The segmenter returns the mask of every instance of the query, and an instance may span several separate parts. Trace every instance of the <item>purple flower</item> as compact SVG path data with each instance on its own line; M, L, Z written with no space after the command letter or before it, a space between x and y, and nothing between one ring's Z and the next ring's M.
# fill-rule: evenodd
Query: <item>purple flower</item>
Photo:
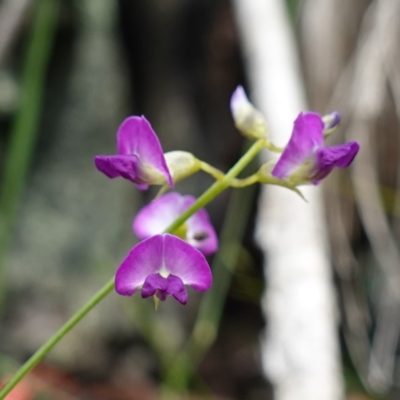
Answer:
M150 124L145 117L132 116L124 120L120 126L117 133L117 144L118 154L109 156L95 156L95 162L96 168L110 178L122 177L135 183L139 189L147 189L148 185L155 184L163 184L167 183L173 188L173 181L165 160L162 148L158 139Z
M169 234L159 234L142 241L133 248L117 270L115 281L116 292L121 295L131 296L141 287L141 296L145 298L155 296L162 301L166 299L167 295L171 295L182 304L187 304L187 292L184 285L190 285L194 290L203 291L209 289L212 283L212 277L210 268L203 254L189 244L177 237Z
M143 239L164 232L167 227L197 200L191 195L183 196L178 193L173 192L162 196L141 209L133 221L133 231L139 238ZM185 240L206 255L214 253L218 247L218 240L214 229L205 210L201 209L191 216L174 234Z
M289 142L272 171L272 175L280 179L287 178L297 184L313 182L313 184L317 184L331 172L334 167L344 168L350 165L359 150L359 144L356 142L351 142L340 145L328 147L324 147L323 140L324 123L320 115L316 113L300 113L294 123L294 128Z

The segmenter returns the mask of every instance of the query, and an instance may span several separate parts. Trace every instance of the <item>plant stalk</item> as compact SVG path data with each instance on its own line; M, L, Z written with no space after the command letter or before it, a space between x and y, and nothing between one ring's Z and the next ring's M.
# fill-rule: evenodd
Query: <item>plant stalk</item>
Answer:
M103 299L114 289L114 278L112 278L83 306L42 346L25 362L0 392L0 400L4 399L7 394L17 385L19 381L33 369L53 348L72 328L76 325ZM215 182L203 195L198 198L196 202L179 217L167 228L165 232L173 232L187 220L192 215L211 201L224 190L229 187L230 183L252 160L264 146L264 140L260 139L253 144L250 148L229 171L222 180Z

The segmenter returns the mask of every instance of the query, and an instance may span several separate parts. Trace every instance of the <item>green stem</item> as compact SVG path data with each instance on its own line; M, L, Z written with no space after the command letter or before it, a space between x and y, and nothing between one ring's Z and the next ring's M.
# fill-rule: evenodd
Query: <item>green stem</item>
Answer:
M0 392L0 400L4 399L7 394L14 388L16 384L40 362L65 335L87 314L104 298L114 289L114 278L113 278L102 288L82 307L38 350L21 367ZM183 214L173 223L168 228L165 232L173 232L178 228L192 215L201 208L202 208L230 185L231 180L235 178L250 162L264 146L264 140L257 140L253 145L231 169L222 180L216 182Z
M220 237L220 247L214 259L212 267L213 273L213 286L204 296L190 337L184 348L173 361L164 366L166 387L181 391L187 388L197 366L206 352L212 345L216 339L223 309L230 285L231 280L241 249L240 245L244 234L255 192L255 185L244 190L233 192L224 221Z
M306 201L306 200L300 190L293 184L288 181L283 179L279 179L274 177L270 174L268 176L264 174L262 175L258 172L248 177L241 179L232 179L230 186L234 188L244 188L251 185L258 183L273 185L284 187L293 191L299 195L302 199Z
M194 204L190 207L167 228L165 232L173 232L178 228L192 215L197 211L202 208L229 186L234 178L238 175L263 148L265 144L265 139L258 139L251 147L228 172L223 179L217 181L205 192L197 200Z
M296 185L287 180L274 177L271 173L263 172L258 171L255 175L257 176L258 182L264 184L280 186L291 190L298 194L303 200L307 202L306 198L304 196L300 190L298 189Z
M37 365L54 347L67 333L103 299L114 289L114 278L112 278L83 306L41 347L35 352L15 374L8 383L4 386L0 392L0 399L4 399L7 394L15 387L17 383Z
M259 182L259 178L258 178L257 174L255 174L243 179L233 179L230 186L236 188L243 188L254 184Z
M223 179L225 175L223 172L207 163L203 161L200 161L201 166L201 170L202 170L207 173L213 177L217 180L221 180Z

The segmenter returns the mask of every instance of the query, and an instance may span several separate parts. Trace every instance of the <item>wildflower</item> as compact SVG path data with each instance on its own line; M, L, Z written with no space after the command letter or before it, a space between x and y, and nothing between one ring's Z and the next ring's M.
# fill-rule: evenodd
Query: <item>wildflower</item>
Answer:
M95 157L95 164L98 170L102 172L111 179L118 177L122 177L135 183L139 189L147 189L148 185L155 184L163 184L167 183L173 188L173 181L167 166L165 158L159 141L150 124L145 117L132 116L126 119L120 126L117 133L117 146L118 154L109 156L100 155Z
M141 209L133 221L133 231L139 238L144 239L153 235L162 233L178 217L196 201L195 197L189 195L183 196L178 193L173 192L162 196ZM206 255L214 253L218 247L218 240L214 229L205 210L201 209L191 216L174 234L186 241Z
M324 147L323 143L324 133L324 122L318 113L300 113L294 123L294 128L289 142L272 171L272 175L277 178L282 179L288 178L291 183L299 184L310 183L317 184L331 172L334 167L344 168L350 165L359 150L359 144L356 142L350 142L336 146Z
M115 287L118 294L131 297L140 287L142 299L152 296L162 301L166 299L167 295L171 295L182 304L186 304L188 295L184 285L190 285L194 290L203 291L209 289L212 283L212 277L210 268L203 254L199 251L178 237L168 234L159 234L146 239L135 246L122 263L117 271L115 279Z
M250 103L242 86L238 86L231 97L230 107L236 127L246 136L252 139L262 139L267 137L268 131L267 124L261 112L259 111Z

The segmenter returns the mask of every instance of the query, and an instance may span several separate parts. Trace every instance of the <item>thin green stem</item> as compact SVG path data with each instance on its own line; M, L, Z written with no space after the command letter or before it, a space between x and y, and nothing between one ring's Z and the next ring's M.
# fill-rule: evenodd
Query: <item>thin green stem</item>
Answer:
M51 350L68 332L104 298L114 289L114 277L102 288L82 307L40 348L31 357L16 373L0 392L0 400L4 399L5 397L21 379L35 367ZM257 140L253 145L231 169L222 180L216 182L183 214L173 223L171 224L165 232L173 232L178 228L193 214L208 203L230 185L231 180L235 178L252 160L264 146L264 140Z
M306 198L304 196L300 190L298 189L296 185L287 180L274 177L271 173L267 173L266 171L260 172L261 170L254 174L257 176L258 182L264 184L280 186L291 190L298 194L303 200L307 202Z
M185 347L176 358L165 367L165 383L167 387L182 391L188 387L189 382L204 354L209 349L216 339L223 309L236 263L241 250L240 243L243 237L255 192L255 185L244 190L233 192L224 221L220 238L220 248L214 259L212 267L213 271L213 286L204 296L190 337Z
M4 386L0 392L0 399L4 399L7 394L15 387L17 383L37 365L54 347L68 332L76 326L78 322L82 320L94 307L112 291L114 287L114 278L112 278L83 306L41 347L32 355L15 374L8 383Z
M238 175L263 148L265 144L265 139L259 139L250 148L228 172L223 179L217 181L205 192L197 200L194 204L190 207L167 228L165 232L173 232L178 228L192 215L197 211L202 208L229 186L234 178Z
M217 180L221 180L223 179L225 175L223 172L207 163L203 161L200 161L201 169L203 171L207 173L213 177Z
M236 188L243 188L254 184L259 182L259 179L256 173L246 178L240 179L233 179L230 186Z

